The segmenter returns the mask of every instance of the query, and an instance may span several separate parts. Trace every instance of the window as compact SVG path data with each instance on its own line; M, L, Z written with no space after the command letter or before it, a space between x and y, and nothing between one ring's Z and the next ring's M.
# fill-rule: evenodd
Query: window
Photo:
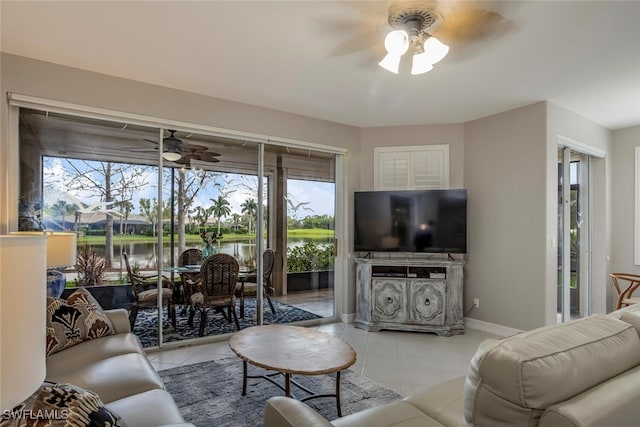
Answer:
M428 146L381 147L374 148L374 190L408 190L449 188L449 145L430 145Z

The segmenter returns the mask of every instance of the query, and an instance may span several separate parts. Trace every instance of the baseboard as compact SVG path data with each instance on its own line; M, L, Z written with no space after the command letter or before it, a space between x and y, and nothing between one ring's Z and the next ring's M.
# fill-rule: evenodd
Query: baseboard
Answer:
M349 324L353 324L355 319L355 313L342 313L340 317L343 323Z
M465 327L472 329L481 331L493 334L498 336L505 337L511 336L524 331L501 325L483 321L479 320L473 318L465 317L464 321Z

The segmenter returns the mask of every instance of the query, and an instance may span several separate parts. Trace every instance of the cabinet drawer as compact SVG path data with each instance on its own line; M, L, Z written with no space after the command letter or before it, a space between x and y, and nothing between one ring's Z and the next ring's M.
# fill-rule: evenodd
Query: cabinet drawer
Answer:
M440 282L418 280L410 281L409 290L409 322L414 324L433 325L445 325L446 290L446 284L444 281Z

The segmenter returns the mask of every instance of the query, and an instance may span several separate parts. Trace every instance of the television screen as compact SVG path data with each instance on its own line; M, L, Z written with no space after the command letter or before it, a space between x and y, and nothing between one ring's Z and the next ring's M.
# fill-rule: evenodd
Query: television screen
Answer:
M356 192L354 200L354 251L383 251L441 253L466 253L467 209L467 193L465 189L448 189L444 190L380 191Z

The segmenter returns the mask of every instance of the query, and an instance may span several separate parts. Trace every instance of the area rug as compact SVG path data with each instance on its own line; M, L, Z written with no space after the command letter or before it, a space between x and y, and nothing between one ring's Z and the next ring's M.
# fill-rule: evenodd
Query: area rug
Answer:
M192 327L187 325L188 319L188 312L177 305L176 310L176 328L172 327L167 315L165 307L163 314L163 342L171 342L198 337L200 316L197 312ZM267 304L263 311L263 324L282 324L321 318L320 316L305 310L271 299L277 312L273 314ZM158 317L156 309L140 309L136 321L133 332L139 337L144 347L154 346L158 345L157 340ZM234 322L230 323L220 315L211 310L207 313L207 324L205 328L205 336L215 335L235 332L237 330ZM239 318L241 328L255 326L256 307L254 299L245 300L245 318ZM239 317L239 302L236 311Z
M247 396L242 396L242 361L236 356L208 362L159 371L168 391L173 397L186 421L198 427L227 427L262 426L265 404L270 397L284 395L283 391L264 379L248 379ZM399 394L365 378L350 370L345 370L341 375L341 396L343 416L371 407L381 405L402 398ZM295 376L296 380L315 392L335 393L335 374L315 376ZM330 397L316 399L305 402L330 421L337 418L336 399ZM260 375L268 371L249 365L249 375ZM300 396L306 396L301 391Z

